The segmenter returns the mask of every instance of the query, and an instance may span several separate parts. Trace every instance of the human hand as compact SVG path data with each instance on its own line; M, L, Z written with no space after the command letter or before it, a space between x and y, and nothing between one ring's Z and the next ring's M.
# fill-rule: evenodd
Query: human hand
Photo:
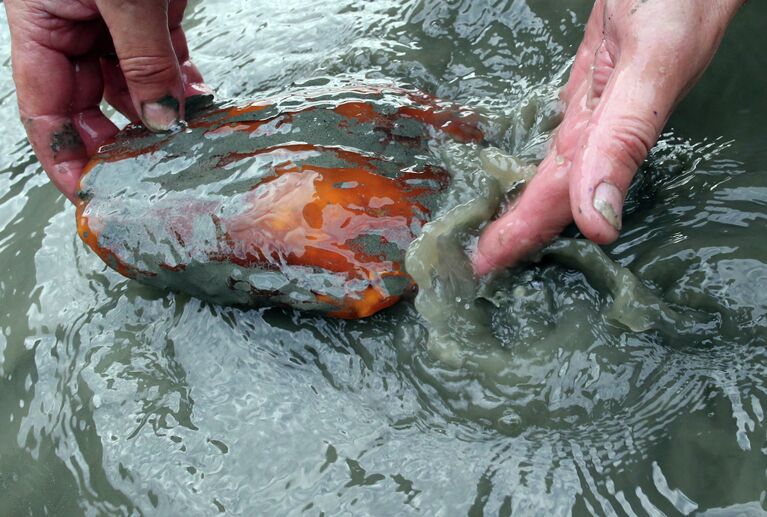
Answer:
M548 154L539 167L537 174L507 213L487 226L481 237L473 261L475 272L481 275L516 263L552 240L573 220L585 236L598 244L608 244L618 237L624 200L630 182L664 127L674 107L699 78L714 56L728 24L744 0L720 0L713 2L694 0L596 0L567 84L560 95L567 109Z
M5 0L12 41L12 58L20 115L35 153L54 184L74 203L82 169L92 154L117 132L117 128L99 109L102 97L133 122L141 121L153 131L167 131L183 120L184 98L190 95L209 92L199 72L191 62L185 37L180 25L187 0Z

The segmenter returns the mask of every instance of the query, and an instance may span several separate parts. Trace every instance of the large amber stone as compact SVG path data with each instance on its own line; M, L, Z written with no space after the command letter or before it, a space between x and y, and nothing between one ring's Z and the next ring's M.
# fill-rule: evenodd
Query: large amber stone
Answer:
M77 214L79 236L113 269L137 281L161 288L181 291L215 303L246 306L283 305L346 318L365 317L391 305L416 289L404 268L404 252L426 222L449 178L433 148L446 139L475 142L483 138L473 114L421 93L392 87L351 86L334 88L328 87L301 88L287 95L256 102L215 103L198 97L187 105L188 130L159 136L135 125L126 128L91 160L81 181Z

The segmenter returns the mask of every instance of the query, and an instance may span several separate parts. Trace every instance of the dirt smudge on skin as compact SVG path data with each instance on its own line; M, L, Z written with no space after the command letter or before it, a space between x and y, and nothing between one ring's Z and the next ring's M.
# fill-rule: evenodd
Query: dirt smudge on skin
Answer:
M50 147L55 159L63 152L75 150L84 151L85 147L83 142L79 134L71 121L66 121L59 131L53 133L51 137Z

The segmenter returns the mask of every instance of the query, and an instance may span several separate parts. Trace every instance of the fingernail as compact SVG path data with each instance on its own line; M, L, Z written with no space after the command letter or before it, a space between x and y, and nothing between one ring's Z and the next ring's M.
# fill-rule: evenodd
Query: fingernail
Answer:
M621 221L623 202L623 194L617 187L607 182L604 182L599 184L595 191L593 201L593 206L611 226L620 231L622 227L622 221Z
M214 92L212 88L206 84L201 82L196 83L191 83L187 86L186 91L187 96L200 95L214 95Z
M165 132L173 130L180 126L179 101L175 98L169 95L154 102L147 102L142 105L142 118L146 126L151 130L157 132Z

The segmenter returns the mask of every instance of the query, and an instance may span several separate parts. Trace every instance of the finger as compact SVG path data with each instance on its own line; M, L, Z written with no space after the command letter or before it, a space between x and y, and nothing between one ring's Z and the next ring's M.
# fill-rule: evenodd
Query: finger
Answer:
M184 32L180 26L171 30L171 38L175 52L178 58L182 79L184 86L184 92L186 97L197 95L213 95L212 89L205 84L202 75L190 59L187 41Z
M128 86L122 72L111 35L108 29L104 23L103 35L95 45L94 52L100 55L100 64L104 90L103 95L105 101L133 123L139 123L141 120L134 106Z
M96 4L109 29L126 83L131 95L134 108L148 128L157 131L166 131L176 127L183 117L184 90L179 66L170 37L167 0L96 0Z
M204 81L200 72L194 64L189 60L188 60L180 64L185 91L185 96L188 97L196 95L213 95L213 90Z
M603 39L605 2L602 0L597 0L595 3L585 28L584 37L577 51L567 84L563 90L562 97L566 103L573 98L580 87L589 80L596 50L600 45Z
M204 83L202 76L189 58L189 52L186 39L180 24L183 17L183 12L186 5L186 1L172 1L169 5L168 16L171 42L179 64L184 90L184 97L196 95L207 95L212 94L212 90ZM132 122L137 122L141 120L134 106L127 83L121 69L110 38L109 42L105 42L104 48L105 54L101 63L105 86L104 91L104 96L108 103L116 109ZM105 43L109 43L110 47Z
M103 95L103 84L101 70L98 57L94 56L89 56L73 61L74 73L74 83L73 96L71 104L72 120L85 147L87 156L92 156L96 151L116 134L118 129L102 112L99 106Z
M102 84L97 58L93 57L72 61L48 49L40 49L32 53L25 53L21 59L27 63L15 67L20 110L31 143L44 168L54 183L71 201L75 202L82 169L97 149L116 134L117 129L98 108L102 95ZM36 94L40 87L40 81L51 81L57 88L49 88L43 97ZM50 67L38 68L33 64L50 63Z
M109 55L101 58L100 62L102 75L104 83L104 99L113 107L133 123L141 122L141 119L134 105L127 83L120 67L119 61L115 55Z
M479 241L477 250L473 257L473 265L476 275L483 275L495 270L512 265L523 259L557 236L572 219L569 202L567 167L556 161L554 155L549 155L541 164L536 175L521 195L516 205L499 219L491 223L484 231Z
M127 83L120 67L119 60L114 56L106 56L101 59L102 74L104 79L104 97L107 102L132 122L135 123L141 120L134 106ZM185 39L178 46L175 42L183 37L183 32L179 29L170 33L180 61L185 51L187 59L179 63L184 89L184 98L196 95L212 95L213 91L205 84L199 71L188 58Z
M195 95L210 95L214 92L206 85L200 72L190 59L190 55L186 37L181 25L187 2L186 0L171 0L169 7L169 26L171 33L171 41L179 63L185 94L187 97Z
M497 269L510 266L525 258L559 234L572 220L569 193L569 170L581 136L591 116L591 110L588 103L590 82L582 80L579 85L571 87L572 97L567 105L563 119L556 133L548 155L540 165L536 175L520 196L516 204L504 215L484 230L473 258L475 274L483 275Z
M78 183L83 168L88 159L87 148L79 133L73 117L72 108L76 90L75 67L65 55L28 39L26 31L32 27L13 25L17 29L12 32L12 54L14 79L16 83L19 111L31 144L44 169L58 189L74 202ZM82 87L90 88L83 77Z
M568 173L584 131L592 114L592 90L601 86L592 79L605 77L608 72L601 66L595 74L595 59L603 39L605 1L597 0L587 23L584 38L577 52L568 81L562 92L561 97L565 104L565 113L546 158L541 164L535 177L525 189L516 204L504 215L484 230L473 258L475 273L483 275L497 269L511 266L530 255L558 235L573 220L570 206ZM602 87L606 80L602 80Z
M616 239L622 226L622 212L625 196L631 181L664 127L684 85L671 80L667 75L660 73L649 75L647 71L664 69L658 64L636 58L626 58L610 77L602 95L596 99L597 105L586 128L571 167L570 197L575 222L586 237L600 244L608 244Z

